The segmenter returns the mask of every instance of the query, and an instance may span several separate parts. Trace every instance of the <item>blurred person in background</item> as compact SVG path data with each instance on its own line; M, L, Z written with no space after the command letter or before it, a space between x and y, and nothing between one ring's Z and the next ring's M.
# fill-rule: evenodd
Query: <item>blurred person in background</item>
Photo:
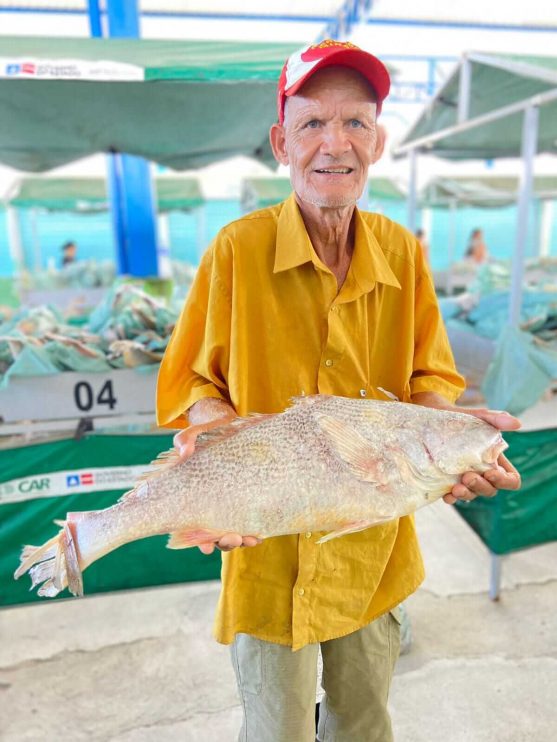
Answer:
M476 228L471 232L465 254L465 257L476 265L481 265L488 261L489 257L489 253L484 239L483 230L478 228Z
M421 246L426 263L429 263L429 244L427 240L425 230L419 227L415 232L416 238L420 245Z
M65 242L61 249L62 253L62 257L61 264L63 268L77 261L77 244L72 240Z
M451 410L465 385L456 370L423 251L413 234L383 216L360 211L356 204L367 182L368 169L382 154L386 133L376 122L390 85L388 70L377 58L351 44L328 40L291 55L280 77L277 96L278 122L271 127L270 140L276 160L289 168L294 193L283 203L247 215L223 228L205 254L161 364L157 390L158 424L184 429L175 435L175 446L183 458L193 454L197 435L249 413L279 413L298 395L327 394L385 399L381 386L403 401ZM324 698L319 713L317 737L320 742L389 742L393 739L387 701L400 641L400 603L419 587L425 575L412 517L405 517L318 544L321 534L309 532L259 540L253 535L231 533L199 548L206 554L218 547L223 553L222 586L215 625L216 640L230 645L244 715L239 739L250 742L313 742L315 738L315 701L318 651L322 649ZM503 455L498 466L483 475L468 471L445 497L447 503L494 495L498 488L518 489L520 476ZM504 413L469 411L503 429L518 427L520 422Z

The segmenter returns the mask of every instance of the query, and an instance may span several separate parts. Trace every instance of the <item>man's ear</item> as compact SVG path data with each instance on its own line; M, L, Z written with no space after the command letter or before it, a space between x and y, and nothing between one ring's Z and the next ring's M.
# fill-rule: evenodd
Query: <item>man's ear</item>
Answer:
M270 127L269 137L270 143L275 158L281 165L289 165L289 159L286 150L284 126L276 123Z
M372 156L372 163L376 163L381 157L384 151L386 143L387 135L385 127L382 125L376 125L377 138L375 148L375 150Z

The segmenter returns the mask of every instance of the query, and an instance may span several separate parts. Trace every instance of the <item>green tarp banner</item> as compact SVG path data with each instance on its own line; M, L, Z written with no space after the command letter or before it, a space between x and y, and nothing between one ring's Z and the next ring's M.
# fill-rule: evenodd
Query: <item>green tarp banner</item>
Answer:
M115 481L127 467L145 467L162 451L172 446L172 437L164 435L91 435L79 440L69 439L0 451L0 606L46 600L37 596L36 591L29 592L30 580L27 574L16 582L12 576L19 563L19 555L23 544L40 545L57 532L53 519L63 519L68 511L99 509L111 506L129 486L117 489L114 484L105 486L113 488L95 491L101 481ZM160 536L134 542L120 548L93 564L84 574L85 594L201 580L218 579L220 575L220 553L206 557L196 548L181 550L165 549L167 537ZM69 490L76 489L76 494L58 495ZM68 590L59 597L69 597Z
M459 504L456 509L478 535L490 550L497 554L504 554L557 539L557 428L519 433L506 433L505 438L510 445L506 454L522 475L522 488L517 492L502 491L494 499L480 498L466 504Z
M196 168L236 155L250 156L271 164L275 163L268 142L269 127L276 119L276 87L284 61L300 44L168 40L13 37L0 37L0 162L20 170L42 172L97 152L122 152L142 157L179 170Z

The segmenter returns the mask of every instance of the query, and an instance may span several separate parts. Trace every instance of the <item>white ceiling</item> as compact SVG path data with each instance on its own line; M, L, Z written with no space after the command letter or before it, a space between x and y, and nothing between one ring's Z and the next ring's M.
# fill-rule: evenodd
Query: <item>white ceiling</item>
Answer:
M525 2L510 2L506 0L468 0L464 3L455 3L442 0L422 0L418 3L407 0L375 0L371 5L371 18L415 20L493 24L545 25L557 28L557 15L554 2L546 0L529 0ZM333 17L343 5L342 0L267 0L263 3L259 0L139 0L140 9L144 12L231 15L294 17ZM88 0L0 0L0 8L20 8L35 9L86 10ZM102 5L107 0L100 0Z

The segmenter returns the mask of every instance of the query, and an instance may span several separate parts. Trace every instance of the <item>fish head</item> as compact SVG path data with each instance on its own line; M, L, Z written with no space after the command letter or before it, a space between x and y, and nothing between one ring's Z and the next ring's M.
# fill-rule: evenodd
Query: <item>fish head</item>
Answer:
M442 472L456 477L466 471L484 472L496 467L499 455L508 447L499 430L483 420L470 414L445 412L437 425L428 426L424 431L423 440L424 447L433 464Z

